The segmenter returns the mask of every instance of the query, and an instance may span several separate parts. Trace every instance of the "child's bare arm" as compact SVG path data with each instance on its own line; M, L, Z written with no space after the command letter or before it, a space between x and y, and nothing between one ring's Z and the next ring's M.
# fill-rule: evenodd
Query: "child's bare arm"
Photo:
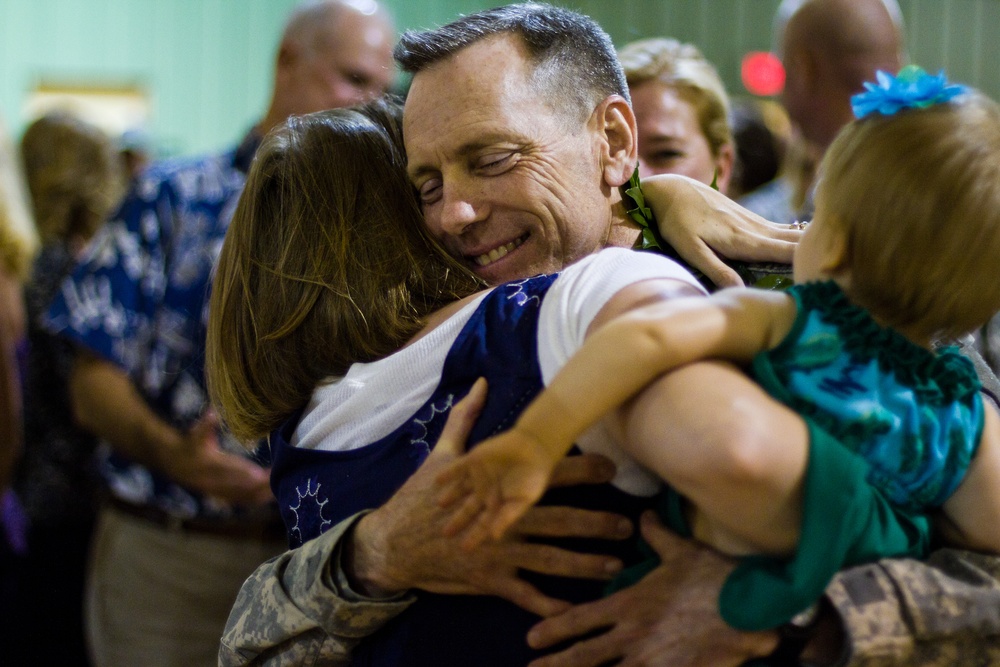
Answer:
M634 309L589 332L586 342L560 371L546 390L527 408L518 421L518 428L546 446L558 460L566 453L578 436L603 416L622 404L658 377L685 364L706 359L725 359L737 362L748 361L759 352L774 347L789 331L796 315L792 298L782 293L744 289L730 289L709 296L669 300Z
M988 403L985 408L985 421L982 438L977 452L965 477L953 495L944 504L944 518L938 524L945 539L956 546L1000 554L1000 417Z
M607 322L596 320L585 343L556 376L550 386L531 403L510 431L483 443L440 475L439 482L447 487L441 501L446 507L461 501L446 529L451 533L468 530L464 544L470 548L490 535L496 539L543 494L549 472L584 431L662 374L690 362L713 357L745 360L777 343L787 332L794 318L794 306L788 295L752 290L730 290L711 297L676 298L636 308Z

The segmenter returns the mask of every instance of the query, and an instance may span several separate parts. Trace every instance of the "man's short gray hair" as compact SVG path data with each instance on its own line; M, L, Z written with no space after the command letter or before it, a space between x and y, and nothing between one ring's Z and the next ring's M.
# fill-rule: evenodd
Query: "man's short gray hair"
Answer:
M541 3L524 3L504 6L464 16L442 27L421 31L406 31L394 49L394 57L405 72L416 73L474 43L490 36L511 33L519 37L535 67L535 81L552 106L565 106L577 110L587 117L601 100L614 93L630 100L624 74L609 36L592 18L570 10Z

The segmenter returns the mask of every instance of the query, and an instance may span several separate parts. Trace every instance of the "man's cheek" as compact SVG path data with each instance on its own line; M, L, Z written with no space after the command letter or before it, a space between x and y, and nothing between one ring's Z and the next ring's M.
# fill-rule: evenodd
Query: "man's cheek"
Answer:
M437 240L447 246L450 236L443 228L440 217L440 206L434 205L422 205L424 223L431 235Z

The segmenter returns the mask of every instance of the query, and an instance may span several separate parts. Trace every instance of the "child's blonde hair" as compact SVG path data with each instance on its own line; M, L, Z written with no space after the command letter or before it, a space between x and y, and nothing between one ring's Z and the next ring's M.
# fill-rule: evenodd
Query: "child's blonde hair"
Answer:
M913 331L932 339L958 336L974 329L1000 309L1000 111L1000 106L979 92L970 91L950 101L922 109L904 109L888 117L875 113L851 123L836 137L823 158L817 190L817 213L846 234L844 266L850 269L850 297L891 327Z

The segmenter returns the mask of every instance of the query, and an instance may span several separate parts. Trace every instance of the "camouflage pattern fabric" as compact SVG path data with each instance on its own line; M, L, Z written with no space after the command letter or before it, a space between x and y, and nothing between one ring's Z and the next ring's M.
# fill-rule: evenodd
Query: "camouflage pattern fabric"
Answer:
M941 549L931 554L926 563L910 560L884 560L876 564L857 567L840 573L827 588L827 596L840 615L847 638L845 658L840 664L849 667L884 667L890 665L913 667L988 667L1000 665L1000 557L952 549ZM973 347L971 337L956 343L975 364L987 403L1000 410L1000 381Z
M365 599L352 590L340 566L340 544L365 512L346 519L320 536L261 565L245 582L237 598L223 634L219 657L219 667L250 665L265 667L318 666L337 667L350 664L351 651L358 641L374 633L388 621L404 611L413 601L413 595L402 595L386 600Z
M1000 313L985 324L980 330L976 332L976 347L986 362L994 373L1000 373Z
M848 639L847 656L841 664L853 667L883 667L890 665L913 667L984 667L1000 665L1000 558L958 550L942 549L933 553L926 564L909 560L887 560L842 572L828 587L827 596L841 615Z

